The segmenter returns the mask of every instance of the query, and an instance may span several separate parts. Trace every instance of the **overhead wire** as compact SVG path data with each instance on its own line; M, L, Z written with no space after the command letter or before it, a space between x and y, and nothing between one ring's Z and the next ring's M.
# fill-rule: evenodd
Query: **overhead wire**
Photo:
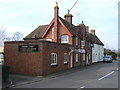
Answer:
M14 7L15 7L16 11L17 10L25 16L31 21L34 22L38 22L36 21L31 17L24 12L22 11L24 10L22 10L17 6L15 4L12 0L6 0L8 3Z
M78 1L78 0L74 3L74 4L70 9L69 11L68 9L68 14L76 4Z

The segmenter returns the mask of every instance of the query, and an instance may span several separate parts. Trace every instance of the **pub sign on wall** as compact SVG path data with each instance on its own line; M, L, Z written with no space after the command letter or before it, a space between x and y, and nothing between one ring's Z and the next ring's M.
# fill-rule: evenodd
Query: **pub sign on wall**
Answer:
M18 51L21 52L38 52L39 50L39 45L18 45Z

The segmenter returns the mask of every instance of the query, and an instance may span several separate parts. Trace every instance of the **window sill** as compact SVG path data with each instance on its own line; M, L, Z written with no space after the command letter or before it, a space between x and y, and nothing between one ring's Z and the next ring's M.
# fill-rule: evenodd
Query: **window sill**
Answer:
M69 43L67 42L60 42L63 43Z
M64 65L68 65L68 62L65 62Z
M51 67L57 66L57 64L51 64Z

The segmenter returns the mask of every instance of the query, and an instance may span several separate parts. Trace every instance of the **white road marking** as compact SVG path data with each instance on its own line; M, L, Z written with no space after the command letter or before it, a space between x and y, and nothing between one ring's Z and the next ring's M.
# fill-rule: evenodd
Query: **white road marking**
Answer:
M85 86L83 86L77 89L75 90L79 90L85 88Z
M99 80L101 80L114 73L114 71L113 71L108 74L98 79Z
M80 87L81 89L86 87L84 86Z

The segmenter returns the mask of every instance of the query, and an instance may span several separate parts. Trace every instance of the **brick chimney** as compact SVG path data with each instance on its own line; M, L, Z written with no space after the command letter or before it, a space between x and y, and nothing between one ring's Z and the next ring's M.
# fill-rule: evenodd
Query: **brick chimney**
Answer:
M69 22L71 25L72 23L72 19L73 15L71 14L69 14L69 10L68 9L68 14L64 15L65 20Z
M86 26L86 32L89 32L89 26Z
M93 29L89 32L94 35L95 35L95 30Z
M54 6L54 17L58 17L59 15L59 10L58 3L56 1L56 6Z
M56 1L56 6L54 6L54 29L53 27L54 32L54 36L52 37L55 37L51 39L53 39L53 42L58 42L58 23L59 11L58 3Z

